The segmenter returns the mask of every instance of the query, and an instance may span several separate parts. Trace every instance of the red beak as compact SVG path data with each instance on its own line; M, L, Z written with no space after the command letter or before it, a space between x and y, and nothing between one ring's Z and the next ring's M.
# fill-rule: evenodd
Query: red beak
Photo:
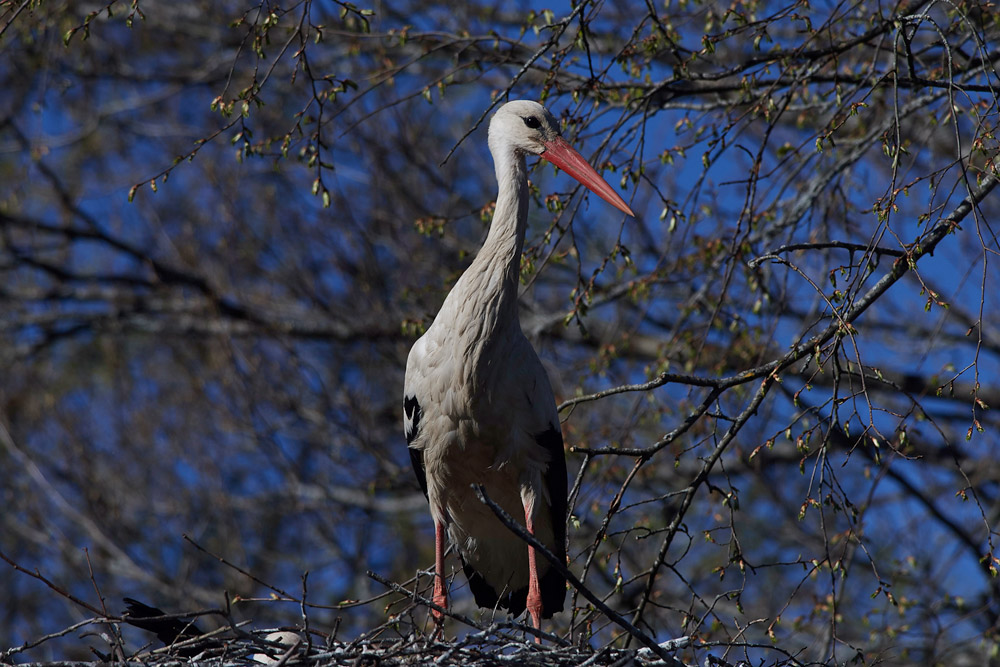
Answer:
M630 216L635 217L634 213L618 194L596 171L584 158L560 136L553 140L545 143L545 150L540 156L555 165L567 173L593 192L609 203Z

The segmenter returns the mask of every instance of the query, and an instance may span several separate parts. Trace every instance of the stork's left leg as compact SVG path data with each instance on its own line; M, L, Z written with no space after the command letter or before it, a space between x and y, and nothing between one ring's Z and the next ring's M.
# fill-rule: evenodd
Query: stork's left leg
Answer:
M528 545L529 581L526 603L526 607L531 617L534 627L539 630L542 610L542 601L540 591L536 552L533 546ZM529 503L524 503L526 527L530 535L535 535L533 525L531 507ZM540 637L535 636L536 643L541 643Z
M448 600L444 574L444 527L439 523L435 521L435 570L432 601L437 605L443 608L448 609ZM436 635L443 631L444 615L435 609L432 613L432 617L436 626Z

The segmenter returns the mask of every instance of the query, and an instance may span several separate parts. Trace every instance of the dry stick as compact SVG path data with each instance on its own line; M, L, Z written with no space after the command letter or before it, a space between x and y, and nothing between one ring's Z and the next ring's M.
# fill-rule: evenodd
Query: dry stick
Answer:
M635 637L658 656L669 664L673 664L676 659L665 652L663 648L645 633L609 607L572 574L563 562L553 554L533 535L513 519L487 495L483 485L473 483L473 488L481 502L487 505L504 525L521 539L544 556L557 571L563 576L592 604L614 622Z
M62 630L45 635L37 639L27 641L21 645L0 651L0 663L6 664L11 656L36 647L49 640L64 636L82 627L93 624L105 623L108 619L104 617L93 617L81 621Z
M562 402L556 407L560 412L581 403L590 402L612 395L620 393L645 391L659 387L670 382L694 386L717 388L725 378L714 378L685 374L664 372L652 379L642 383L626 384L599 391L592 394L573 397Z
M173 620L184 621L186 625L178 636L180 637L194 626L195 619L205 616L220 616L228 625L181 640L176 639L165 646L148 651L152 654L164 654L171 653L177 648L195 647L206 639L215 637L231 630L236 637L249 638L250 634L240 628L252 622L248 620L234 623L227 605L227 609L204 609L199 611L175 613L162 613L152 616L135 616L128 614L114 620L134 625L133 621L156 620L160 621ZM156 632L137 625L136 626L149 632ZM200 632L198 628L193 629Z
M302 574L302 598L300 604L300 612L302 620L302 632L305 637L307 654L312 648L312 643L308 613L306 600L308 591L307 587L308 571Z
M400 585L385 578L371 570L367 570L366 575L387 587L392 591L414 600L422 605L427 607L460 622L480 630L486 629L470 617L453 612L446 608L436 604L429 599L425 598L415 591L411 591Z
M284 601L288 601L299 602L295 597L283 590L275 587L259 578L223 557L208 550L203 547L186 534L182 534L182 538L198 550L207 555L215 559L256 583L269 589L280 596L283 596Z
M119 627L114 623L109 622L107 625L111 636L114 640L111 648L112 654L116 656L118 659L125 660L125 653L124 642ZM103 612L106 617L113 616L108 612L105 599L98 585L92 565L88 548L83 549L88 567L90 581L100 602Z
M571 447L571 452L592 455L613 455L634 456L648 459L688 431L707 411L724 390L733 385L752 380L752 376L728 384L725 378L713 379L701 378L694 376L664 373L643 384L623 385L571 400L580 402L594 400L615 394L634 391L648 391L668 383L674 383L710 387L711 390L697 408L688 415L679 426L666 434L654 444L647 447L611 447L595 448ZM572 401L565 401L559 408L571 405Z
M638 457L629 473L612 500L604 516L601 525L595 535L590 547L588 547L588 555L583 567L581 577L581 583L588 576L591 566L596 557L598 549L605 537L609 526L620 507L623 496L646 460L645 458ZM587 615L579 622L584 623L588 621ZM576 616L574 612L574 621Z
M224 557L214 553L201 546L186 534L182 534L182 538L198 550L210 557L215 559L256 583L272 591L281 597L278 601L289 602L297 602L310 608L329 610L338 610L361 606L368 604L386 596L386 593L363 600L357 600L334 605L326 605L315 603L306 603L305 599L300 600L282 589L278 588L259 578L250 572L229 561ZM254 598L240 597L241 601L254 601ZM265 598L269 601L274 598Z
M781 254L798 250L831 249L840 249L854 252L871 253L877 255L885 255L897 257L904 257L907 252L903 250L848 242L834 241L827 242L795 243L786 244L770 251L766 255L750 260L747 265L753 269L766 258Z
M169 645L148 651L150 654L157 655L172 654L177 648L195 648L199 644L204 643L206 639L212 639L227 632L232 631L238 636L248 637L252 635L241 629L254 621L248 620L233 623L220 609L190 614L172 614L154 617L158 619L181 616L186 617L211 614L223 616L230 624L204 633L196 637L174 642ZM221 648L224 646L213 645L206 648Z
M430 600L391 581L368 569L367 576L388 587L391 591L405 596L431 609L439 612L480 631L480 633L495 632L496 630L509 628L524 631L537 637L549 640L562 646L571 646L572 644L564 639L520 623L499 623L486 627L467 616L455 613L444 607L438 605ZM533 648L533 644L528 646Z
M107 616L103 611L84 601L76 597L64 589L58 586L48 579L37 570L31 571L23 567L11 559L0 550L0 558L12 566L16 570L36 579L47 585L47 586L58 594L83 607L95 614L103 618L107 618Z
M274 665L274 667L283 667L297 651L299 647L303 642L302 638L298 637L287 649L284 653Z

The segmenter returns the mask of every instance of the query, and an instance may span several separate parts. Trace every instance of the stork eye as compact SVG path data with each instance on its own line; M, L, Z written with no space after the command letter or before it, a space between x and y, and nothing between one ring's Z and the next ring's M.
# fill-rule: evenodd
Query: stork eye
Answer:
M540 128L541 124L538 118L534 117L524 117L522 120L528 128L532 129L536 129Z

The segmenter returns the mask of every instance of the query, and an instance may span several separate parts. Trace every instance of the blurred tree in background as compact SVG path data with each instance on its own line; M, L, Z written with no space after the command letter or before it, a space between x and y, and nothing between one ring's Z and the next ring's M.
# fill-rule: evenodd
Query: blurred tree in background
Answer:
M386 593L366 569L405 583L433 561L430 518L409 466L399 419L404 357L484 238L496 185L483 131L492 108L509 98L540 99L639 214L633 221L575 194L575 184L542 163L532 172L534 202L523 264L522 322L547 366L562 408L571 480L570 569L611 606L659 641L690 634L685 660L824 663L981 665L997 659L1000 625L1000 418L1000 314L997 167L1000 14L992 2L590 2L539 7L520 2L208 2L0 2L0 554L0 654L93 614L9 563L46 577L62 591L116 615L126 594L179 611L223 605L227 591L239 616L272 626L299 623L304 590L312 627L350 637L392 619L403 634L427 617L396 598L341 605ZM579 596L554 622L551 629L596 645L627 636ZM13 661L87 656L85 642L72 635L10 654ZM453 587L457 609L476 614L460 576Z

